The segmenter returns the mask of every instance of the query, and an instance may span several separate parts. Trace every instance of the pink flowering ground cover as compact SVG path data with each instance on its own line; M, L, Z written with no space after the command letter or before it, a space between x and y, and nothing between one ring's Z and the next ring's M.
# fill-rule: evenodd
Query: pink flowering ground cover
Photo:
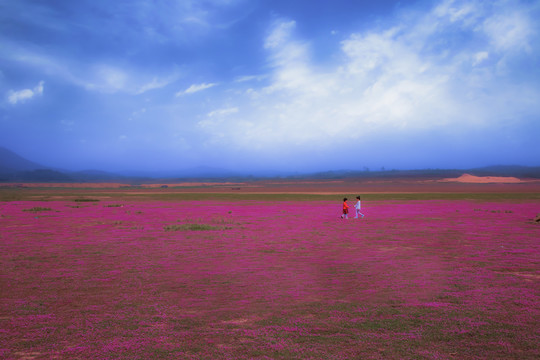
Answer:
M330 201L104 201L86 202L64 201L20 201L0 202L0 358L9 359L369 359L536 359L540 357L540 226L530 220L540 209L538 201L506 201L438 200L376 201L364 203L365 220L339 220L341 203Z

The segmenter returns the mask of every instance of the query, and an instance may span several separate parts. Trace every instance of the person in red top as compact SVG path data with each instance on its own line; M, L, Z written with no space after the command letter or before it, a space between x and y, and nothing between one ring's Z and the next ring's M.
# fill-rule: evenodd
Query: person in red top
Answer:
M348 219L349 206L348 206L347 202L347 198L344 198L343 201L343 214L341 216L342 219Z

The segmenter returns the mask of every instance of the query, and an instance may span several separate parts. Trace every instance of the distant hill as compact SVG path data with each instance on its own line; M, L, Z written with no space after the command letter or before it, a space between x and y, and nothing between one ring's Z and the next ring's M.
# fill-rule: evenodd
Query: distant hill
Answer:
M247 177L240 172L231 171L226 169L203 166L199 166L186 169L159 171L144 171L136 170L124 171L120 173L128 177L133 177L135 176L143 178L178 179L180 180L185 179L219 179L239 177Z
M309 175L299 175L294 178L300 178L305 177L315 179L335 179L358 178L385 178L389 179L396 178L424 178L437 179L459 177L465 173L476 176L488 176L511 177L540 179L540 167L514 166L491 166L471 169L431 169L409 170L392 170L370 171L366 170L362 171L346 170L331 171L316 173Z
M46 169L46 167L26 159L11 151L5 148L0 147L0 174L5 173L10 173L22 171L29 171L39 169Z
M288 175L284 174L271 176L253 176L248 173L235 172L229 170L202 166L184 170L161 172L140 172L133 171L129 174L121 175L97 170L71 171L52 169L24 158L6 148L0 147L0 182L80 182L84 183L97 182L108 182L137 183L161 181L182 181L198 179L205 179L209 181L224 180L247 181L265 178L316 179L376 178L383 179L423 178L430 179L457 178L465 173L475 176L514 177L522 179L540 179L540 167L514 166L493 166L469 169L433 169L411 170L390 170L370 171L346 170L330 171L308 174Z
M17 154L3 147L0 147L0 182L33 182L37 183L56 182L101 182L126 181L127 177L96 170L79 171L73 172L56 169L52 169L24 158Z
M72 182L75 180L68 175L58 171L47 169L34 169L36 170L28 171L18 172L14 174L14 179L18 182L35 182L39 183L56 182Z
M69 172L67 174L76 182L129 182L136 178L132 177L128 177L116 174L98 170L85 170L81 171ZM141 181L137 177L137 181Z
M493 166L471 169L470 174L477 176L506 176L522 178L540 178L540 167L513 166L503 165Z

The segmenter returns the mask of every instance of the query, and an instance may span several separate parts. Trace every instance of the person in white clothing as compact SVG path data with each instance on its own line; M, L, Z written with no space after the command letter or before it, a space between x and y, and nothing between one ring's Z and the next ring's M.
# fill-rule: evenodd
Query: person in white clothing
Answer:
M359 215L361 215L363 219L365 215L360 212L361 208L361 200L360 196L358 196L356 197L357 201L354 207L355 207L356 214L355 218L358 218Z

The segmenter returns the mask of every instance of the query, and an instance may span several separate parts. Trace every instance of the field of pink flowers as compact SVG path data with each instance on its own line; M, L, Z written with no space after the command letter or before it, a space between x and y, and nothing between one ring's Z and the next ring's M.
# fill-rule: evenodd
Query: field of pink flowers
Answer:
M540 353L540 226L530 221L540 210L539 201L408 200L364 202L364 220L339 220L341 204L338 198L336 202L320 201L78 201L20 201L0 202L0 358L9 359L384 359L539 359Z

